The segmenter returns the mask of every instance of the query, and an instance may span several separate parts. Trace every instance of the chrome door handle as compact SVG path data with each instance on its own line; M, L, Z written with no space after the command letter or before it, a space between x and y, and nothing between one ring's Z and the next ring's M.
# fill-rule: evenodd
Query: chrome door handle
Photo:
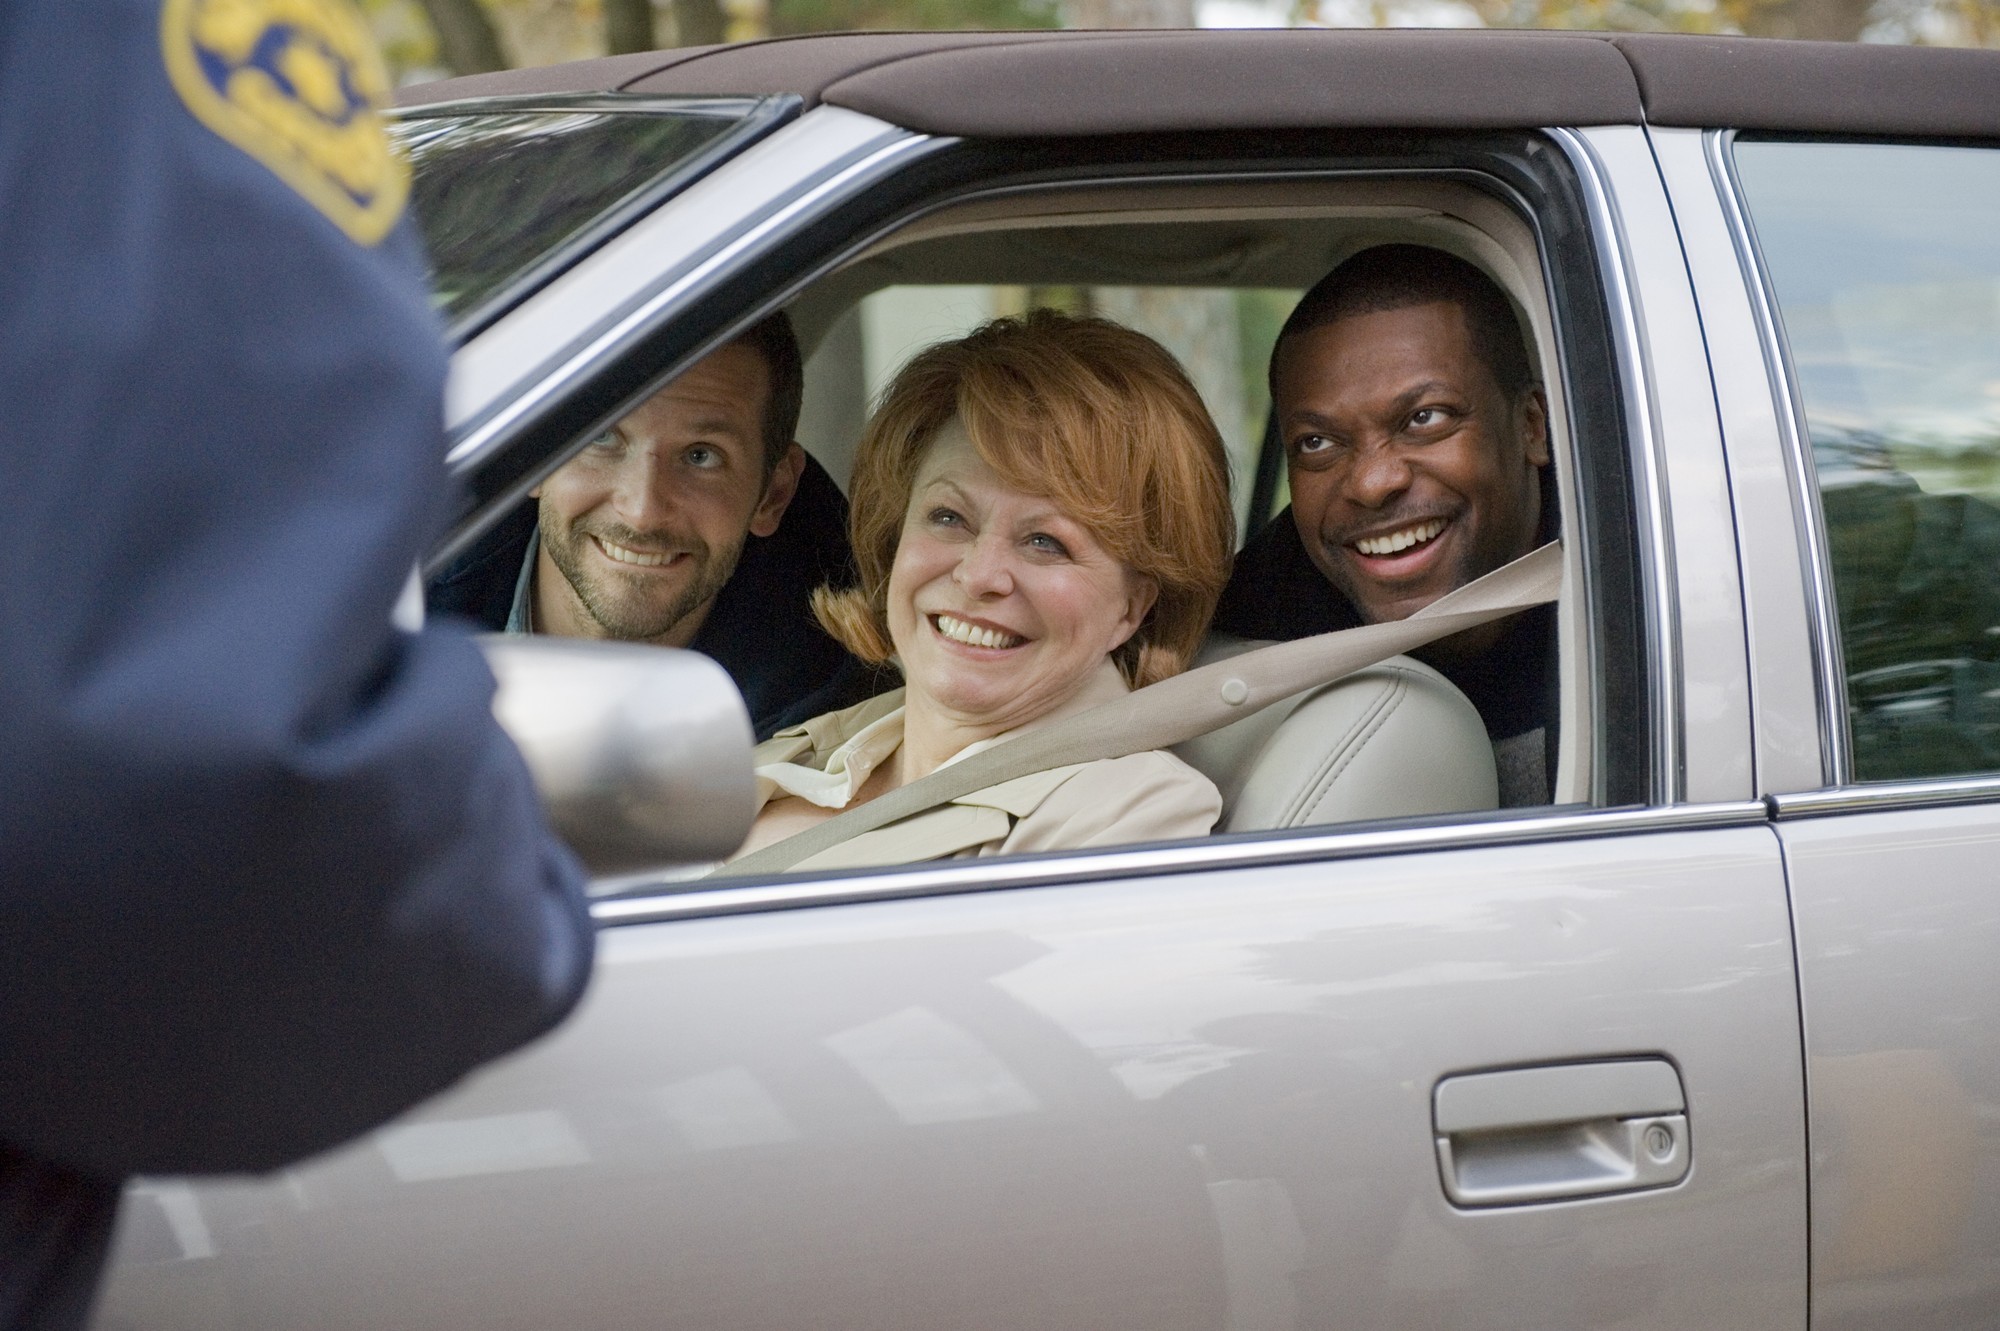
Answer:
M1433 1098L1436 1147L1445 1193L1458 1206L1476 1207L1549 1201L1668 1186L1686 1177L1692 1159L1685 1096L1677 1070L1663 1058L1635 1058L1450 1076L1437 1083Z

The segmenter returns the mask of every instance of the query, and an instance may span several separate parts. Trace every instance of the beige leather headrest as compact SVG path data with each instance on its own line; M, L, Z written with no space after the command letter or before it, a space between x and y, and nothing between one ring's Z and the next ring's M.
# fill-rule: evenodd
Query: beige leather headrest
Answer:
M1214 780L1226 801L1218 832L1301 827L1374 819L1497 808L1498 790L1492 749L1478 713L1464 696L1436 671L1408 657L1397 657L1175 747L1173 752ZM1219 660L1262 644L1217 637L1202 654L1202 663Z

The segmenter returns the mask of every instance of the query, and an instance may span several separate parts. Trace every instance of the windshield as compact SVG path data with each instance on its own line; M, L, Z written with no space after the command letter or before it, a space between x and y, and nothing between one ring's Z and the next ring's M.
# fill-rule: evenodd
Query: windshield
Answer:
M396 114L390 126L412 163L412 207L428 248L435 301L458 339L467 337L626 225L792 114L798 101L791 97L674 99L601 95L585 98L491 99L414 108Z

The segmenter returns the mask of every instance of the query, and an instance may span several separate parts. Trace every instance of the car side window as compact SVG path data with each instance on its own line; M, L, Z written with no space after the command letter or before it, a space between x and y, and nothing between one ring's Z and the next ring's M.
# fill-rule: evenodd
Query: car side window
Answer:
M2000 772L2000 226L2000 151L1982 148L1826 142L1738 142L1734 161L1782 322L1816 468L1844 664L1854 779L1866 782Z

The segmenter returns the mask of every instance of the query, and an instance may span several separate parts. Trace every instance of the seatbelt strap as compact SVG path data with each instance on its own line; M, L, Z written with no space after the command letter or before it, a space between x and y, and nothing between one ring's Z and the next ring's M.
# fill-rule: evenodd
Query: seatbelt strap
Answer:
M1560 544L1552 542L1450 593L1403 620L1365 625L1264 647L1186 672L1063 719L1061 724L1032 729L723 866L731 876L781 872L848 839L1009 780L1050 769L1168 747L1242 719L1270 705L1431 642L1556 599L1563 579Z

